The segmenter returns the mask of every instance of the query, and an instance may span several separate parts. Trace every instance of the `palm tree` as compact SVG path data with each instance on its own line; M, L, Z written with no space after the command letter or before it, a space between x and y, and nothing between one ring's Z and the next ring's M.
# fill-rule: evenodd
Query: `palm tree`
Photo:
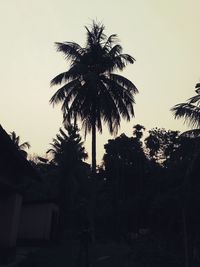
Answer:
M85 151L77 125L74 126L70 124L68 125L64 125L64 129L60 128L58 133L51 144L51 148L46 152L52 155L52 160L50 161L58 167L59 175L59 193L60 215L60 226L59 229L61 237L65 227L66 220L65 219L67 213L69 216L69 211L73 209L74 207L75 196L77 195L78 182L81 171L83 167L83 160L87 159L87 154Z
M62 103L62 108L64 122L73 120L75 123L80 120L85 131L85 136L88 132L92 132L92 175L95 188L96 166L96 130L102 133L102 125L106 123L111 134L116 133L120 125L121 118L128 120L135 115L133 107L134 101L134 94L138 92L136 87L131 81L115 72L124 70L128 63L133 64L135 60L132 56L122 53L122 47L117 42L117 35L113 34L108 37L104 34L105 26L94 21L90 29L86 26L86 44L84 48L74 42L56 43L57 50L63 53L66 59L70 62L70 69L58 75L51 81L51 85L62 85L52 97L49 103L53 104Z
M61 127L59 130L59 134L56 135L56 138L53 139L53 143L49 144L53 147L46 152L50 153L54 156L53 157L52 161L57 165L59 165L59 167L64 168L67 166L68 170L73 165L83 160L87 159L87 153L85 152L85 148L83 147L83 143L79 134L79 130L76 124L75 126L72 125L64 125L64 131Z
M64 121L69 121L72 119L76 122L79 118L85 130L85 133L92 131L92 171L94 175L96 171L96 128L102 133L102 122L108 125L111 134L117 131L120 125L121 116L128 120L135 114L133 109L134 99L133 94L137 93L137 89L131 81L120 75L112 73L118 70L122 71L128 63L134 64L134 58L127 54L122 54L122 47L117 43L117 36L114 34L108 37L104 33L104 26L93 22L91 30L86 27L87 35L86 47L82 47L78 44L73 42L56 43L57 50L63 53L66 59L70 61L70 66L69 70L58 75L51 81L51 85L64 85L51 97L50 104L56 104L61 102Z
M16 136L18 135L13 131L12 133L11 131L9 135L14 144L18 151L19 150L22 154L23 156L27 158L27 151L26 153L25 149L29 149L30 147L30 146L29 142L25 142L21 144L20 143L20 136Z
M171 110L172 111L175 118L183 118L188 125L189 126L193 129L184 133L184 135L189 136L196 137L200 135L200 93L198 89L200 89L200 85L199 82L196 86L197 90L196 91L197 94L189 99L188 100L186 103L181 103L174 106Z
M193 129L185 132L181 135L188 137L196 138L194 137L200 137L200 83L196 83L196 93L198 94L192 97L185 103L178 104L174 106L171 110L173 113L175 118L183 118L188 125ZM191 191L190 176L196 163L200 153L200 147L199 140L198 140L193 156L193 157L187 170L185 182L183 191L187 193L184 194L184 199L188 200L191 195ZM185 267L189 267L189 259L188 232L186 220L186 209L183 204L182 211L183 224L184 232L184 236L185 258Z

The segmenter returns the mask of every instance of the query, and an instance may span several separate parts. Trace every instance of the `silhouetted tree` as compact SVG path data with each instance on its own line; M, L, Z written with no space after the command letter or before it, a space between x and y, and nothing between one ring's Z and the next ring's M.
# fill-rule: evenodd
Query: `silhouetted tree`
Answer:
M121 117L128 120L134 115L133 105L134 101L133 95L137 93L137 89L131 81L120 75L113 72L117 71L121 71L130 63L134 63L134 58L127 54L122 54L122 47L117 42L117 38L116 34L107 37L104 32L105 28L103 25L93 22L91 29L86 27L87 35L85 47L81 47L79 44L72 42L56 43L57 49L64 54L65 58L70 61L70 66L69 70L58 75L51 81L51 85L63 85L53 96L49 102L53 104L62 103L62 108L64 121L69 121L72 119L76 122L79 118L86 132L92 131L92 176L94 181L92 203L92 208L94 211L95 199L96 153L96 128L102 133L102 122L106 123L111 133L117 132L120 123Z
M196 164L199 164L200 152L200 144L199 137L193 152L193 156L187 169L185 177L185 182L182 191L183 198L182 196L183 203L182 208L182 214L184 230L185 257L185 266L188 267L191 258L192 258L190 250L191 244L190 235L192 235L192 229L188 223L188 218L192 216L193 219L195 219L194 215L191 211L192 196L194 195L194 190L196 191L197 184L192 186L191 179L192 174ZM171 110L173 113L175 118L183 118L188 125L194 129L186 132L185 135L192 137L200 136L200 101L199 84L196 85L197 90L196 91L197 95L196 95L191 98L185 103L178 104L174 106ZM194 239L194 234L193 237Z
M52 161L59 166L64 169L65 169L67 165L67 168L73 168L75 164L76 163L81 161L87 159L87 152L86 154L85 149L83 146L83 142L81 141L81 137L77 125L73 126L72 124L67 124L69 125L64 125L64 131L61 127L59 130L59 134L56 135L56 138L53 139L53 143L51 143L52 148L47 151L47 153L52 153L53 157Z
M172 111L175 118L183 118L185 121L191 128L195 129L195 128L199 129L200 127L200 93L198 93L198 89L196 90L197 94L189 99L188 100L187 102L178 104L174 106L171 110ZM200 88L200 84L198 84L197 83L196 88Z
M130 231L137 230L140 224L140 216L142 208L141 203L142 203L141 198L143 195L144 174L147 171L148 161L143 150L142 143L140 139L142 135L136 135L136 137L127 137L124 133L118 137L109 141L104 147L106 152L103 158L104 162L107 181L111 186L111 193L113 197L113 210L115 213L115 220L116 226L115 233L116 235L120 234L120 224L127 224L123 228ZM135 229L133 229L135 225Z
M47 151L47 153L50 153L53 157L51 161L53 163L58 167L60 179L60 202L61 212L64 211L61 215L61 230L63 230L65 221L66 214L73 210L76 203L77 196L79 189L79 178L82 174L79 173L84 172L84 164L83 160L87 159L87 154L83 145L79 131L78 127L70 124L64 126L64 129L60 128L58 133L51 144L52 148ZM69 215L68 218L69 221Z
M27 158L27 154L28 155L26 151L24 150L28 148L29 150L30 146L29 142L25 142L21 144L20 143L20 136L16 136L18 135L13 131L14 132L11 132L9 136L10 136L10 137L17 149L21 152L23 156Z
M143 136L143 131L145 131L145 127L139 124L135 125L133 127L133 136L135 136L139 141Z
M149 131L149 134L145 139L146 148L148 149L148 153L151 159L155 160L157 162L162 163L168 159L169 159L171 155L176 149L179 145L179 141L178 140L180 133L177 131L167 130L163 128L154 128Z

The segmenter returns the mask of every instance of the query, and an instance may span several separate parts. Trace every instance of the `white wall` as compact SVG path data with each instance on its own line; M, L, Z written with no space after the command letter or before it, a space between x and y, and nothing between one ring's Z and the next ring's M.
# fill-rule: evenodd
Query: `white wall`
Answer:
M12 194L11 196L3 198L0 199L0 246L7 247L13 247L16 245L16 241L18 233L19 222L21 207L22 200L22 196L18 194Z
M37 239L48 240L50 239L51 229L51 221L52 213L54 210L58 211L58 209L56 205L52 203L50 203L44 204L41 203L37 204L27 204L22 207L21 216L20 221L18 238L21 239Z

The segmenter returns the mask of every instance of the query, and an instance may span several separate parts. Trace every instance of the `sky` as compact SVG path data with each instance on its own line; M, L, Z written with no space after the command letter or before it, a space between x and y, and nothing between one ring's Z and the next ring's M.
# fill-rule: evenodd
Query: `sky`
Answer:
M170 108L176 104L183 102L195 94L194 88L196 83L200 81L200 33L199 20L200 0L192 0L92 0L76 1L62 0L0 0L0 31L1 35L0 54L0 123L8 133L14 131L21 137L21 141L29 141L31 145L30 153L44 156L46 151L50 148L49 144L55 136L62 125L62 115L59 105L54 108L49 104L49 100L57 88L50 86L50 81L58 74L68 69L68 64L60 53L56 52L54 42L74 41L84 46L85 42L85 26L90 26L93 19L105 24L105 32L108 36L116 32L123 48L123 52L132 55L137 61L128 67L122 74L133 82L140 92L135 97L135 117L129 122L122 121L119 133L125 133L131 137L133 125L138 123L144 125L147 131L154 127L162 127L169 129L183 131L187 129L182 120L174 120ZM111 137L105 127L102 135L98 134L97 139L97 159L100 164L104 149L104 145ZM86 149L90 155L91 145L91 136L88 135L85 143Z

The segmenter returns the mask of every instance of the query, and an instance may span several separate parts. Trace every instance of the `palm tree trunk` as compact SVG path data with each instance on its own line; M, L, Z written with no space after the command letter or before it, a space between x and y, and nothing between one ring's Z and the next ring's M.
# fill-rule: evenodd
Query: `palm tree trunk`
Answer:
M182 208L182 212L183 228L184 243L185 257L185 267L189 267L189 253L188 238L188 233L187 228L186 217L185 210L186 209Z
M90 220L91 234L92 242L95 243L95 218L96 200L96 123L95 114L93 114L92 123L92 171L92 187L90 209Z
M92 126L92 178L95 179L96 177L96 128L95 119L93 119Z

